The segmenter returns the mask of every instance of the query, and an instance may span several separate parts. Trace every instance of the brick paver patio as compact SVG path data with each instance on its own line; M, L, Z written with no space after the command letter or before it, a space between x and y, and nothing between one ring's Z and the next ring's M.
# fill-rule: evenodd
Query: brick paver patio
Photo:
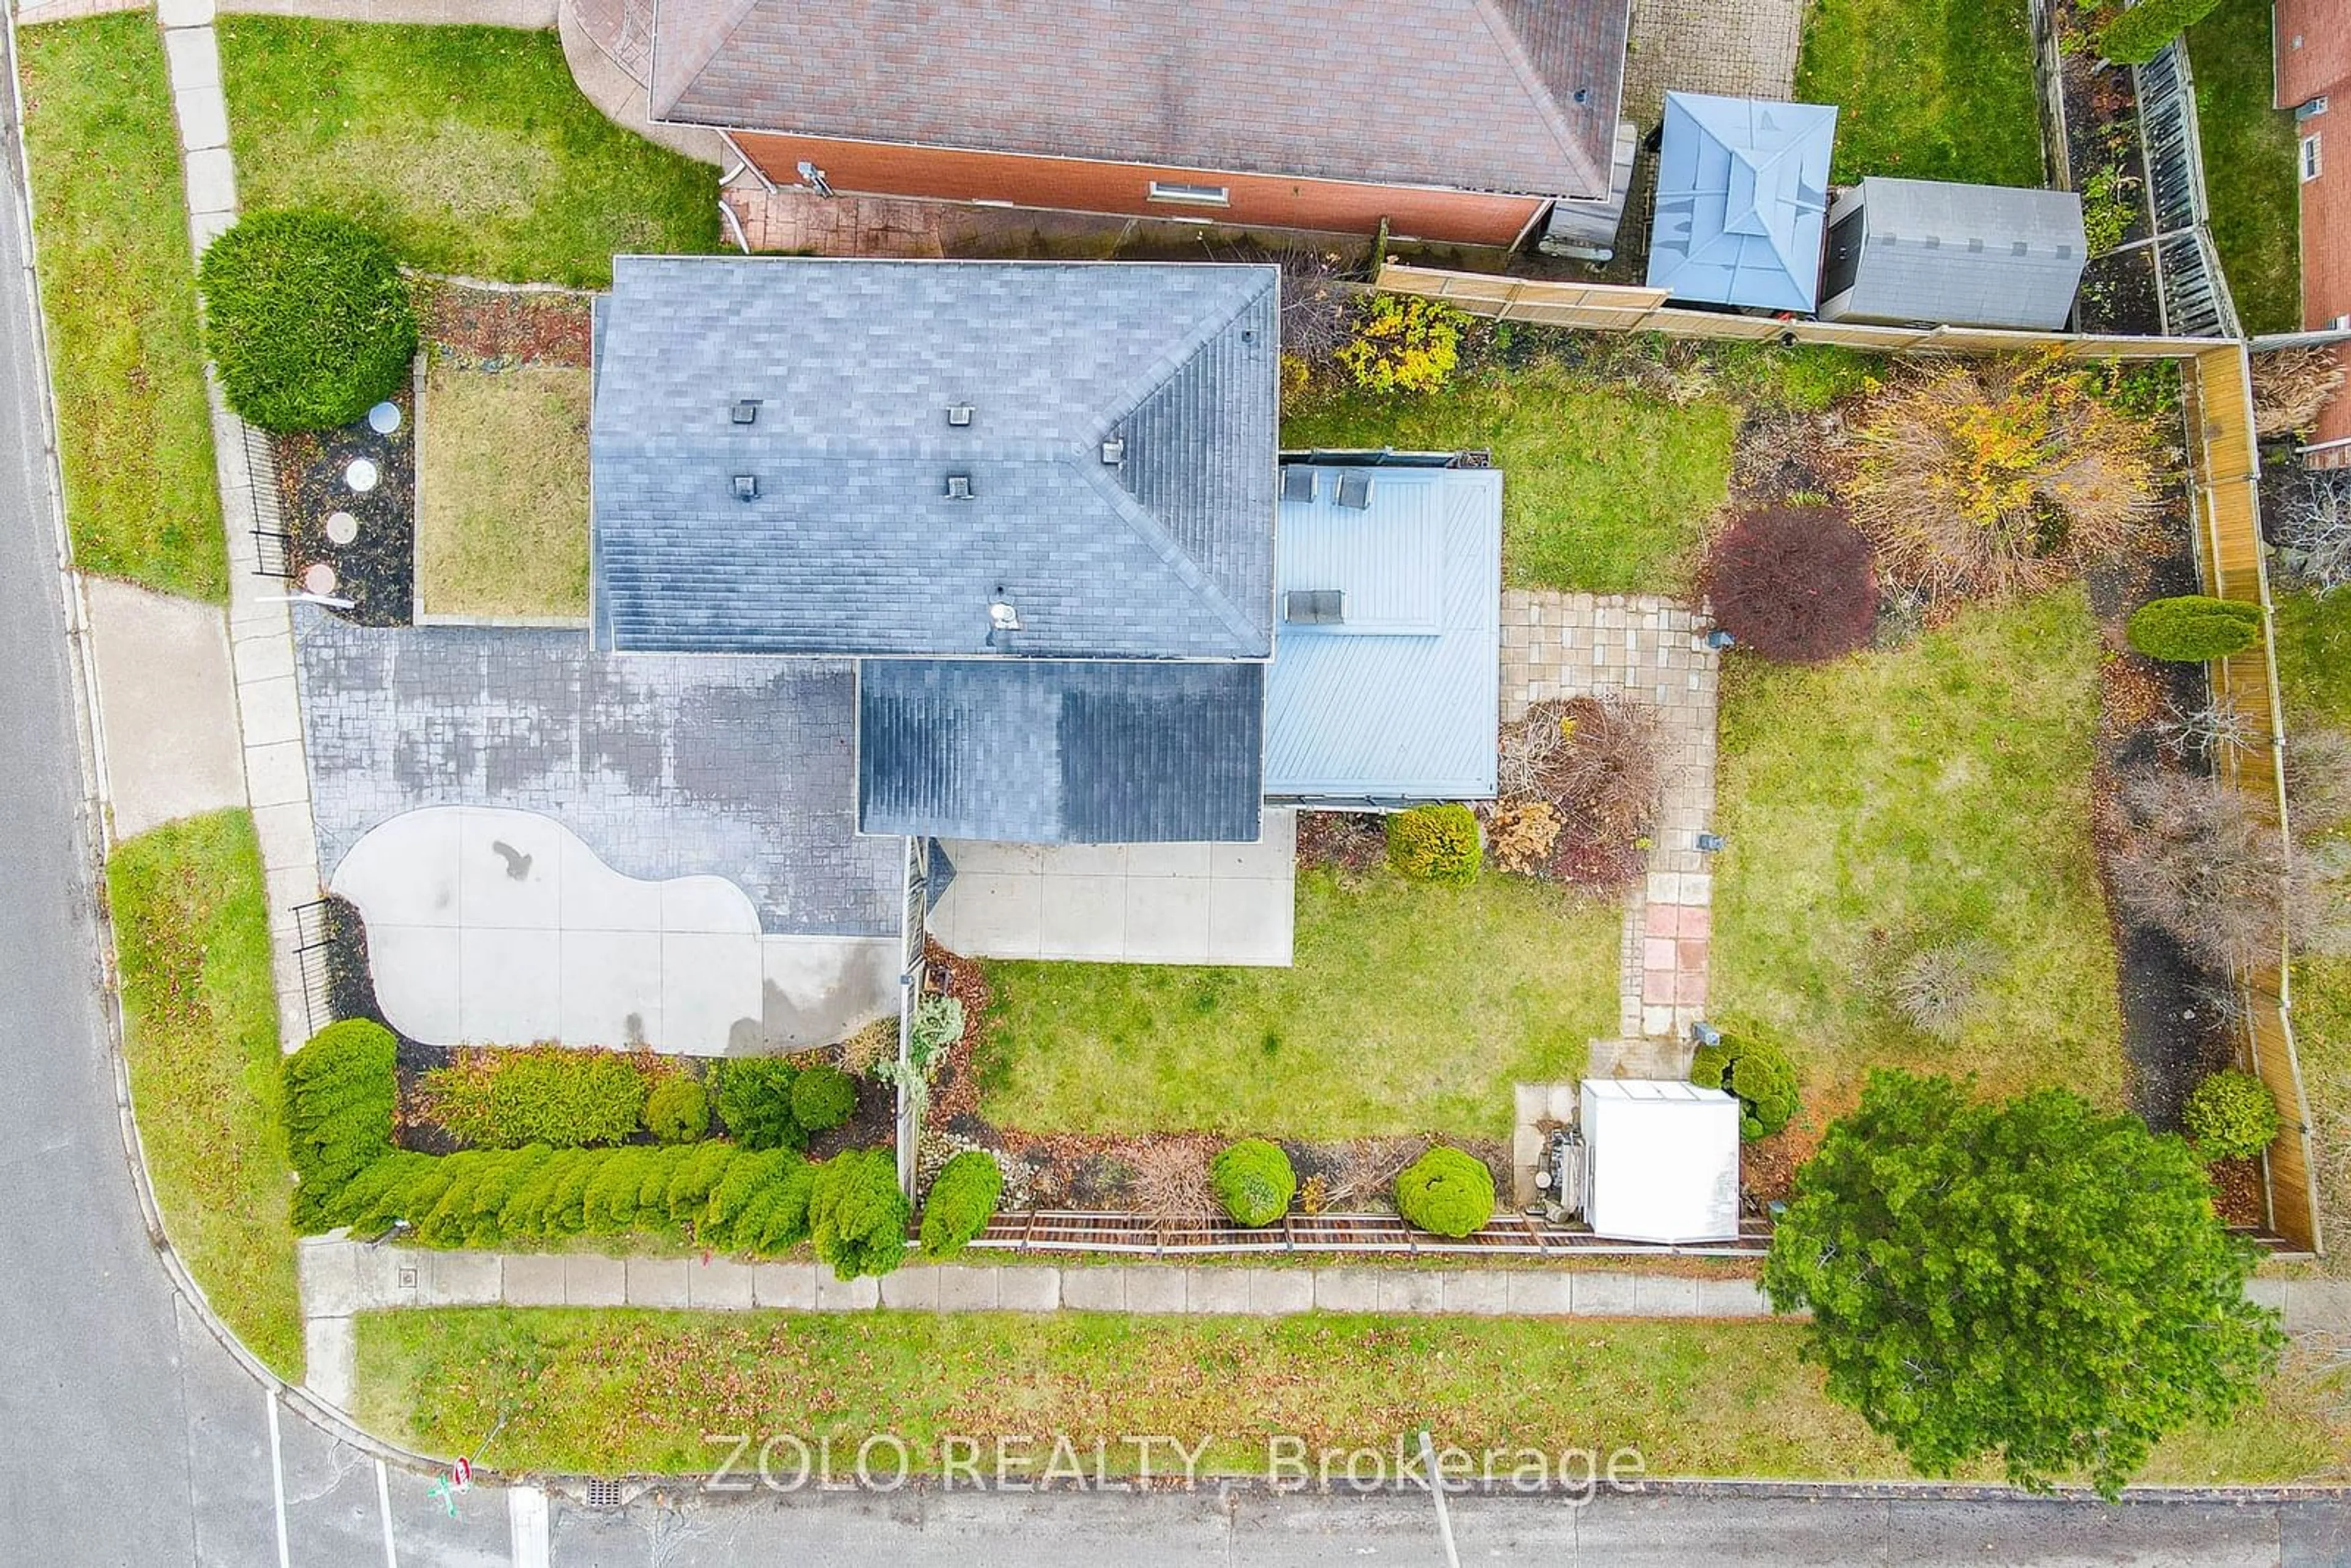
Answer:
M1629 897L1624 946L1621 1033L1629 1039L1683 1036L1706 1009L1712 876L1697 836L1710 828L1715 805L1716 721L1719 658L1703 642L1708 623L1697 611L1655 596L1572 594L1507 590L1502 607L1502 720L1515 724L1535 704L1583 695L1618 696L1650 706L1659 721L1663 792L1646 878ZM1593 1071L1605 1072L1604 1052L1595 1055Z

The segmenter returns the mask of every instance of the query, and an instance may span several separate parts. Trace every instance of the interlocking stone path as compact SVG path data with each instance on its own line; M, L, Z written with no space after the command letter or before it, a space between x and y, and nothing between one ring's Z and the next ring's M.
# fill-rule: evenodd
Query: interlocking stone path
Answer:
M1513 724L1537 703L1584 695L1615 695L1650 707L1659 723L1663 794L1646 877L1629 897L1624 945L1620 1033L1626 1037L1681 1037L1706 1009L1710 929L1711 873L1697 835L1709 829L1715 806L1716 724L1719 658L1702 641L1708 622L1696 611L1654 596L1572 594L1510 590L1502 605L1502 720ZM1593 1071L1606 1071L1597 1055Z
M1646 128L1657 124L1666 90L1681 90L1784 101L1792 96L1804 11L1803 0L1634 0L1623 113Z

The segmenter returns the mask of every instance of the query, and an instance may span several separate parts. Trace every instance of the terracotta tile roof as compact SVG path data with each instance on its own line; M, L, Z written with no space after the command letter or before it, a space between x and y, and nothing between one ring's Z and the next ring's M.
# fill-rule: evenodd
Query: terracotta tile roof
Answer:
M1008 0L946 5L916 0L661 0L656 16L652 102L656 120L922 145L1224 171L1546 195L1604 196L1622 86L1629 0Z
M2277 0L2275 7L2276 106L2290 109L2351 82L2351 6L2343 0Z

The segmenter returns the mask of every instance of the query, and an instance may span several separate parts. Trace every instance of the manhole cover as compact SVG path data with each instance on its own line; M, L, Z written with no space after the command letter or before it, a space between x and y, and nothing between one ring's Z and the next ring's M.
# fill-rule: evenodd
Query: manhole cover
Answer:
M402 414L398 405L392 402L385 401L373 405L368 413L367 419L371 428L380 434L389 434L398 430L402 423Z
M371 460L363 457L353 460L346 469L346 483L352 491L362 493L371 491L379 482L380 476L378 467Z
M321 597L332 596L338 585L337 576L331 565L321 562L312 564L305 570L302 578L302 587L307 593Z
M355 516L347 511L339 510L330 514L326 521L325 531L329 540L339 546L349 546L357 539L360 529L359 522Z

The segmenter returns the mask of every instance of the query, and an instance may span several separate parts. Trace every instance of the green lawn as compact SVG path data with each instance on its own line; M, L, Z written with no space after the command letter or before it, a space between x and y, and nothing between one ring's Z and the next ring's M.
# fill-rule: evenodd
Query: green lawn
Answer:
M358 1321L358 1416L375 1432L441 1455L469 1453L496 1469L652 1473L715 1470L733 1446L705 1435L784 1433L830 1442L844 1474L868 1435L898 1436L915 1469L938 1470L946 1436L978 1440L990 1458L998 1436L1029 1436L1040 1466L1061 1434L1087 1459L1102 1438L1107 1467L1134 1468L1127 1433L1163 1434L1206 1446L1201 1472L1265 1473L1269 1437L1294 1435L1309 1448L1384 1447L1426 1423L1437 1440L1474 1452L1491 1447L1637 1448L1650 1476L1890 1478L1907 1473L1897 1455L1823 1392L1820 1374L1797 1359L1800 1329L1790 1323L1334 1317L1188 1320L1100 1314L674 1313L622 1311L471 1309L363 1314ZM2326 1386L2299 1369L2273 1383L2270 1398L2225 1429L2185 1432L2158 1449L2148 1479L2256 1483L2340 1475L2346 1438L2339 1377Z
M21 32L21 68L43 299L59 424L68 528L80 569L200 600L225 601L227 576L183 183L161 38L151 15L143 12L28 27Z
M2243 329L2249 333L2290 332L2300 328L2297 143L2292 113L2273 109L2272 12L2268 0L2222 0L2219 6L2188 33L2189 57L2195 86L2213 237Z
M1016 962L986 964L995 998L980 1060L983 1114L1000 1126L1124 1134L1187 1128L1321 1140L1426 1132L1503 1137L1510 1127L1512 1082L1556 1082L1581 1073L1590 1040L1616 1033L1621 908L1520 878L1490 873L1466 889L1408 883L1383 869L1352 883L1327 871L1301 871L1291 969Z
M2015 604L1973 609L1902 652L1858 654L1821 667L1771 666L1734 654L1722 683L1719 822L1728 841L1714 894L1713 999L1718 1012L1766 1022L1791 1038L1809 1094L1850 1085L1871 1064L1980 1073L1993 1092L2064 1082L2107 1105L2122 1102L2116 961L2096 879L2088 814L2100 643L2080 590L2069 589ZM1912 1028L1886 997L1886 981L1910 951L1968 936L1993 943L2001 961L1955 1045Z
M2292 991L2297 1054L2314 1125L2323 1226L2330 1250L2326 1271L2351 1275L2351 958L2304 954L2294 965ZM2290 734L2314 726L2351 727L2351 591L2339 591L2321 600L2306 592L2281 593L2277 600L2276 636L2280 680Z
M303 1338L287 1202L290 1178L280 1117L279 1052L263 872L250 816L235 810L196 818L152 831L118 846L108 865L108 886L119 948L134 1113L166 1229L210 1302L249 1349L289 1382L302 1376Z
M1798 101L1839 105L1833 177L1842 183L1873 174L2016 185L2040 185L2044 177L2036 112L2029 12L2025 0L1814 0L1803 35L1795 86Z
M425 270L506 280L607 286L614 253L707 251L717 247L716 172L617 128L577 91L555 34L490 27L388 26L257 16L223 17L218 32L242 200L247 208L306 204L341 213L382 232L408 263Z
M1710 398L1682 407L1549 363L1520 370L1483 367L1462 374L1441 392L1418 398L1337 392L1283 419L1282 441L1289 447L1425 449L1490 448L1504 474L1504 577L1512 586L1612 592L1674 593L1687 587L1708 517L1726 498L1738 412L1729 402Z

